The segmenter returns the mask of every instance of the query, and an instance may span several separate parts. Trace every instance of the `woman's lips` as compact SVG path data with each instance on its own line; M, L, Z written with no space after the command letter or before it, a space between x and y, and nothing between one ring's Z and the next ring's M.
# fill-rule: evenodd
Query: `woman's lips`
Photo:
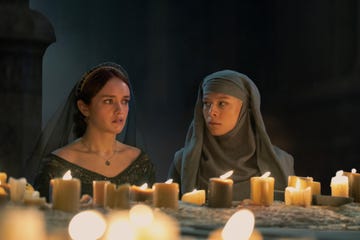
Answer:
M208 122L209 125L222 125L220 123L214 122Z

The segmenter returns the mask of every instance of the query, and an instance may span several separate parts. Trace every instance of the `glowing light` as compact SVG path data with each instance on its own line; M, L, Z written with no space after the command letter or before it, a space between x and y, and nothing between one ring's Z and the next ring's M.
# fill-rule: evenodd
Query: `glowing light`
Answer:
M255 218L253 213L249 210L245 209L242 209L233 214L226 224L222 231L221 235L223 239L224 240L248 240L250 237L253 231L255 222Z
M300 189L301 183L300 184L300 180L298 177L296 180L295 189Z
M147 206L142 204L138 204L131 208L129 214L130 221L137 226L142 227L150 225L153 222L154 216L151 208Z
M169 179L164 183L169 184L173 183L173 179Z
M226 179L230 177L233 173L233 170L232 170L230 171L229 171L226 173L220 176L221 179Z
M148 184L146 183L145 183L139 187L144 190L148 188Z
M343 172L345 171L342 170L340 170L336 172L336 176L343 176Z
M71 180L72 178L71 171L69 170L64 174L62 179L65 180Z
M271 174L272 173L268 171L264 173L261 177L262 178L266 178L270 176Z
M101 238L104 233L106 228L106 224L105 220L102 215L97 212L91 210L87 210L79 213L72 218L70 222L68 227L68 231L70 235L73 240L95 240Z
M358 171L354 168L352 168L351 173L356 173Z
M116 240L120 239L120 235L122 240L135 240L136 238L136 232L134 226L129 220L126 214L120 214L118 215L113 217L113 218L109 224L108 231L106 237L107 240Z

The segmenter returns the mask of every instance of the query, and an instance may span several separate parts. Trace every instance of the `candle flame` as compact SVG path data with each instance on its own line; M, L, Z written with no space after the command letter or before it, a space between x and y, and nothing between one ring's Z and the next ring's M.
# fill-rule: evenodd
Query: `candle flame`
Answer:
M64 180L68 180L72 179L71 171L69 170L64 174L62 179Z
M255 218L253 213L250 210L246 209L242 209L233 214L227 222L221 233L222 237L223 240L248 240L250 237L253 231L255 222Z
M221 179L226 179L230 177L233 173L233 170L231 170L226 173L220 176Z
M261 177L262 178L266 178L270 176L271 172L268 171L264 173Z
M139 187L144 190L148 188L148 184L146 183L145 183Z
M344 172L343 170L340 170L336 172L336 176L342 176Z
M173 179L169 179L164 183L169 184L173 183Z
M356 173L358 171L354 168L352 168L351 173Z

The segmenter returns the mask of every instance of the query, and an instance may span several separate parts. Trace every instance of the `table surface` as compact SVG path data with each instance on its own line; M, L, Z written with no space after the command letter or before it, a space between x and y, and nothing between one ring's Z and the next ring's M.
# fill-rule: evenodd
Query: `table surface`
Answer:
M288 206L280 201L276 201L270 206L263 206L253 205L248 201L234 202L232 208L212 208L184 203L180 201L178 210L162 208L153 210L164 212L177 220L180 226L181 232L181 240L205 240L211 232L224 226L233 213L244 208L251 210L255 216L255 227L262 235L264 240L276 240L293 239L310 240L360 239L360 203L348 203L337 207L329 206L311 206L307 207L293 206ZM53 210L50 208L42 208L45 218L48 232L53 232L66 229L70 221L74 214ZM100 209L96 209L106 214L112 210ZM88 209L93 207L87 207L82 210Z
M310 206L306 207L294 206L287 206L283 202L277 201L269 207L252 205L245 201L241 202L235 203L233 207L228 209L223 209L209 208L204 206L200 207L184 203L180 203L179 210L163 209L163 211L177 219L180 222L183 239L207 239L208 234L213 231L224 226L233 213L243 208L251 210L255 216L255 228L262 233L264 239L274 240L279 239L327 239L331 240L336 239L360 239L360 203L350 203L339 206Z

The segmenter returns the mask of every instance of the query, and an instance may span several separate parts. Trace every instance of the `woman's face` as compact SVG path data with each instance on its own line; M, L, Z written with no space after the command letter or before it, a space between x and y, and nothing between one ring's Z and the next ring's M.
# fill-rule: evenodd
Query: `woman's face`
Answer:
M220 93L208 93L203 95L203 114L206 125L208 129L213 136L219 136L224 135L231 131L235 126L237 124L242 105L242 101L235 97L228 95Z
M104 86L91 100L90 104L88 106L82 102L79 106L80 110L87 119L87 128L95 128L101 131L116 134L120 133L123 129L125 125L129 109L130 91L127 84L117 77L114 77L107 81L107 82Z

